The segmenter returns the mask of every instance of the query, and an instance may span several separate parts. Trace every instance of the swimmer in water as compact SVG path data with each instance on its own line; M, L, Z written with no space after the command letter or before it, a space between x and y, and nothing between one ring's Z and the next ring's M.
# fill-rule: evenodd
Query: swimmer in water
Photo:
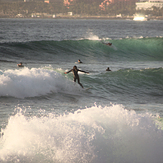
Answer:
M111 46L113 44L111 43L106 43L106 45Z
M24 64L23 66L21 61L20 63L16 65L19 67L24 67Z
M78 63L82 63L82 62L79 58Z
M109 67L105 70L107 71L111 71Z
M83 86L80 82L79 75L78 76L78 71L86 73L90 73L82 70L80 70L76 67L78 66L74 66L73 69L72 69L67 72L64 73L66 74L72 71L74 78L74 82L76 82L76 78L78 80L78 84L83 88Z

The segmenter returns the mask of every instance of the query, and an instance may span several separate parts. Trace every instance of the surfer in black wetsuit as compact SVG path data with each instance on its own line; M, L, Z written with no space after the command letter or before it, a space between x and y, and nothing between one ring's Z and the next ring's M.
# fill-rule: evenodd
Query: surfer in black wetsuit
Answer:
M79 58L78 63L82 63L82 62Z
M24 64L23 66L21 61L20 63L16 65L19 67L24 67Z
M111 46L113 44L111 43L106 43L106 45Z
M83 86L80 82L79 75L78 76L78 71L86 73L90 73L82 70L80 70L76 67L78 66L74 66L73 69L72 69L67 72L64 73L66 74L72 71L74 78L74 82L76 82L76 78L78 80L78 84L83 88Z
M111 71L109 67L105 70L107 71Z

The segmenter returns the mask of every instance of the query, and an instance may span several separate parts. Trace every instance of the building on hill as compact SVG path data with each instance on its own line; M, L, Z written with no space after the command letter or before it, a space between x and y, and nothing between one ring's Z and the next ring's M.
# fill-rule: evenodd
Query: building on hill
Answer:
M70 2L81 2L79 1L89 4L89 3L92 4L94 2L101 4L108 4L120 2L124 2L128 1L132 2L136 2L139 0L63 0L65 5L68 4L68 5L72 3ZM54 1L56 0L52 0L50 1Z
M109 6L111 4L119 4L120 7L121 5L122 4L127 5L125 4L130 5L134 4L139 0L102 0L102 1L99 6L101 9L101 10L105 10L106 6Z
M152 10L153 5L155 7L162 8L163 6L163 0L149 0L147 1L141 0L138 2L136 2L136 10L142 10L140 9L147 10Z

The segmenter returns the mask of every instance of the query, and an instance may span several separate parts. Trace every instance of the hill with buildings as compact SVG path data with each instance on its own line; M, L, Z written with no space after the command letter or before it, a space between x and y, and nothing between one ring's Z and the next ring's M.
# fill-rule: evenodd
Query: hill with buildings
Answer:
M67 17L89 17L93 16L108 17L122 17L128 17L133 16L136 12L140 12L144 14L148 14L158 16L163 16L163 0L155 2L155 0L149 1L148 2L148 6L150 7L146 7L147 1L146 3L142 0L138 2L137 1L139 0L0 0L0 17L28 17L26 18L33 17Z

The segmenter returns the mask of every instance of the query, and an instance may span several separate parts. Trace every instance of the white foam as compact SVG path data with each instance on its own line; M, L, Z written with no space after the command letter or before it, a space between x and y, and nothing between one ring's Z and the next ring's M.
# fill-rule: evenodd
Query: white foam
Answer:
M60 162L65 163L84 162L97 163L101 162L105 163L112 162L120 163L133 162L146 162L151 163L156 162L160 163L163 159L162 150L163 152L163 132L155 124L152 117L149 113L143 114L137 114L133 111L124 110L123 106L117 105L103 107L94 105L90 108L87 108L83 110L78 110L74 113L70 113L66 115L56 117L54 112L48 115L50 116L34 117L25 117L22 112L10 117L7 127L3 130L4 136L0 140L0 162L26 162L30 163L37 162L56 162L56 163Z
M68 80L66 80L64 76L60 74L60 73L53 70L41 68L34 68L30 69L26 67L22 69L8 70L7 70L1 73L0 78L0 96L11 96L19 98L32 97L37 96L44 95L48 93L61 91L65 90L66 91L71 91L72 89L72 84L73 83Z
M86 39L91 40L92 40L96 41L97 39L97 41L100 40L101 40L98 36L93 34L92 32L88 32L86 38Z

